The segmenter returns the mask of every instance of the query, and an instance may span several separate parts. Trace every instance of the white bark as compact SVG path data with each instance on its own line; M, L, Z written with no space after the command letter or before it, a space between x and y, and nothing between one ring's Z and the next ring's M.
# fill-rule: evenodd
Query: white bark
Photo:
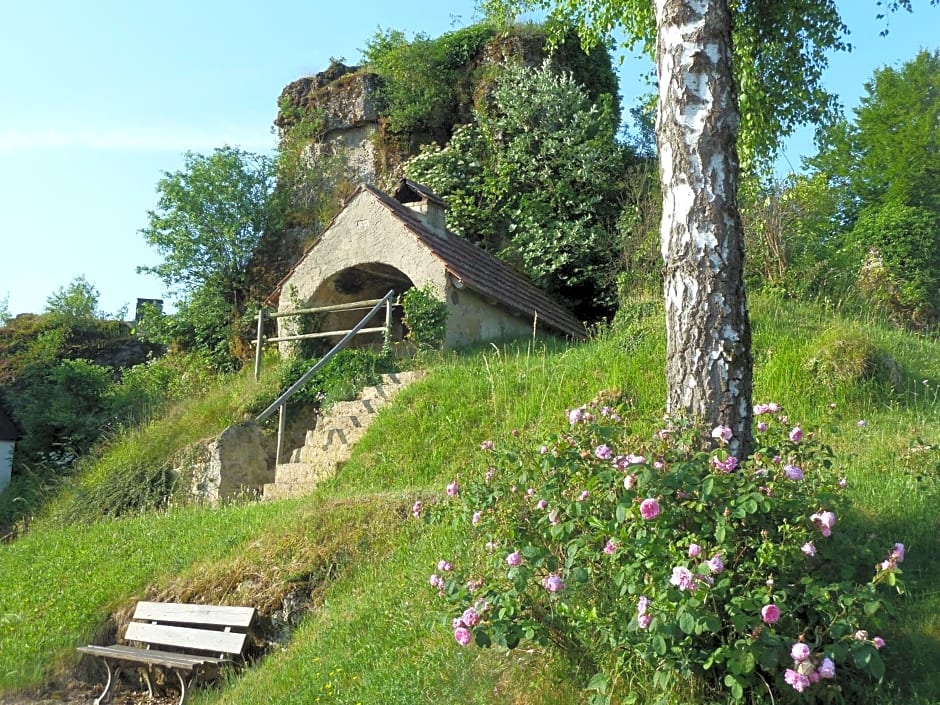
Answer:
M731 17L726 0L655 0L657 24L657 64L659 84L657 135L664 206L661 227L661 245L665 268L665 294L667 333L667 413L704 422L707 426L726 425L735 433L730 449L740 458L750 452L752 443L751 420L752 369L751 336L743 278L743 231L736 203L738 167L736 147L739 114L732 76L731 43Z

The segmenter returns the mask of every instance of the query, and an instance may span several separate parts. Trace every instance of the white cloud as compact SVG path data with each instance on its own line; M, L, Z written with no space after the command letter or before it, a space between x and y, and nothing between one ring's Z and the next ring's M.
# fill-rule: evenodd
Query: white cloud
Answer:
M98 126L94 127L80 127L69 130L55 129L22 130L0 128L0 154L37 150L52 150L73 148L124 151L181 152L188 151L206 151L227 144L249 150L267 150L275 148L276 138L264 129L252 129L229 126L222 126L217 129L199 129L183 126L142 126L133 128Z

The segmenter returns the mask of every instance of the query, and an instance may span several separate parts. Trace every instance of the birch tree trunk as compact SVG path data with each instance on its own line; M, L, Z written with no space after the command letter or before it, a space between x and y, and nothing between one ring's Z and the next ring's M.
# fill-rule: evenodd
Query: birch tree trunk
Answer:
M733 431L730 451L741 460L752 451L752 375L751 334L743 277L743 230L737 207L738 158L735 146L740 117L732 75L731 18L727 0L655 0L657 31L656 59L659 85L657 132L663 202L661 246L665 269L665 295L667 338L667 414L705 422L709 428L722 424Z

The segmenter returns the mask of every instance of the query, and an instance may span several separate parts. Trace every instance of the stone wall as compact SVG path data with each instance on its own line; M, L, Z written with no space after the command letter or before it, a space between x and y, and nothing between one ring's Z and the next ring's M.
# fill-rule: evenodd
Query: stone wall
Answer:
M229 427L216 438L206 442L191 452L187 467L179 469L189 471L191 479L191 492L194 496L211 503L235 498L241 495L259 495L264 483L273 481L274 474L273 467L270 463L262 430L254 421L247 421Z

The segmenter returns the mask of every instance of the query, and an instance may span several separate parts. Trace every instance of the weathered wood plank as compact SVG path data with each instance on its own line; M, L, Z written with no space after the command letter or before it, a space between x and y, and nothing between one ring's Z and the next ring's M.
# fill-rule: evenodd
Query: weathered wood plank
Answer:
M214 626L247 628L251 624L256 610L251 607L228 606L154 602L142 601L137 604L133 619L140 620Z
M247 635L243 633L219 631L141 622L131 622L125 633L124 640L175 647L202 650L218 653L241 654Z
M220 658L194 655L189 655L152 649L145 649L121 645L106 646L91 645L77 648L79 652L95 656L176 668L186 670L192 670L199 667L206 666L214 667L226 661Z

